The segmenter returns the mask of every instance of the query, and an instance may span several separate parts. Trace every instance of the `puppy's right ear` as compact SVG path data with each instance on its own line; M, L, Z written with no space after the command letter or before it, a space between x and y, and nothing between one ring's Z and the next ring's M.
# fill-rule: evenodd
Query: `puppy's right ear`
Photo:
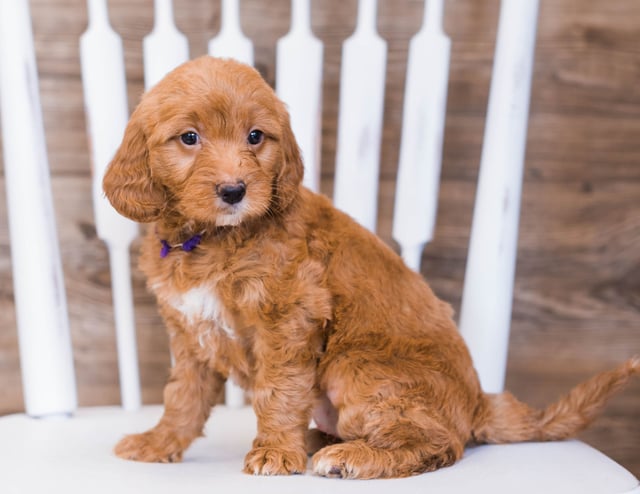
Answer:
M121 214L133 220L140 222L152 222L159 218L166 203L166 194L164 188L152 178L149 166L149 154L145 134L134 113L126 128L123 140L115 156L107 168L103 181L103 189L107 197L115 209Z

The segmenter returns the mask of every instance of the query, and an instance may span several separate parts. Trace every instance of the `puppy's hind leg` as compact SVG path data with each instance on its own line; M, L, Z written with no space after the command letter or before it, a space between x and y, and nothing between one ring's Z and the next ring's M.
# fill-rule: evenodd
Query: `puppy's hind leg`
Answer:
M323 448L329 445L341 442L339 438L326 433L316 428L307 430L305 438L307 454L311 456Z
M429 414L424 407L416 407L399 409L397 404L376 404L372 410L361 410L351 415L360 431L355 431L358 437L340 444L330 445L317 452L312 459L314 473L320 476L363 479L405 477L434 470L453 464L462 456L464 447L462 442L435 417Z

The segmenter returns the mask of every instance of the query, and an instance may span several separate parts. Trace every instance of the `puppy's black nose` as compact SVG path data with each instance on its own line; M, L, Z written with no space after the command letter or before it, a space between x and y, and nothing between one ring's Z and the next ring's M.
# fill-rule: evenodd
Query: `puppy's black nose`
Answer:
M245 195L246 191L246 185L243 183L239 183L237 184L221 184L216 187L216 191L218 195L225 203L230 204L235 204L241 201Z

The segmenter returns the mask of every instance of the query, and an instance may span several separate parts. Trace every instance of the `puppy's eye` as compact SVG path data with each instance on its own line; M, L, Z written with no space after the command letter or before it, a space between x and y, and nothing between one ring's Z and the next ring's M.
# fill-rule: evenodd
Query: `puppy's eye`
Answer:
M264 137L264 133L262 131L255 129L257 130L252 130L249 134L247 138L248 143L251 145L257 145L261 143L263 141Z
M196 145L199 141L199 137L197 133L192 131L190 131L180 135L180 139L185 145L190 146Z

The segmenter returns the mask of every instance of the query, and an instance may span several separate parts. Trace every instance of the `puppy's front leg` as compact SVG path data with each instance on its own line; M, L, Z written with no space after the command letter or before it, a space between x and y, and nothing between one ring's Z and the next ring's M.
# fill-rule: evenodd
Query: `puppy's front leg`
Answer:
M185 336L178 334L172 339L172 350L176 361L168 383L164 389L164 414L156 426L145 433L126 436L115 447L115 454L122 458L146 462L181 462L183 451L191 444L194 439L202 435L203 428L212 408L224 385L225 379L222 375L214 371L203 362L196 359L182 340Z
M284 475L302 473L306 470L307 458L305 443L305 436L309 425L313 399L313 385L315 377L315 362L283 361L282 356L265 354L261 358L261 367L258 372L253 395L253 405L257 418L258 433L253 443L253 449L246 455L244 472L256 475Z

